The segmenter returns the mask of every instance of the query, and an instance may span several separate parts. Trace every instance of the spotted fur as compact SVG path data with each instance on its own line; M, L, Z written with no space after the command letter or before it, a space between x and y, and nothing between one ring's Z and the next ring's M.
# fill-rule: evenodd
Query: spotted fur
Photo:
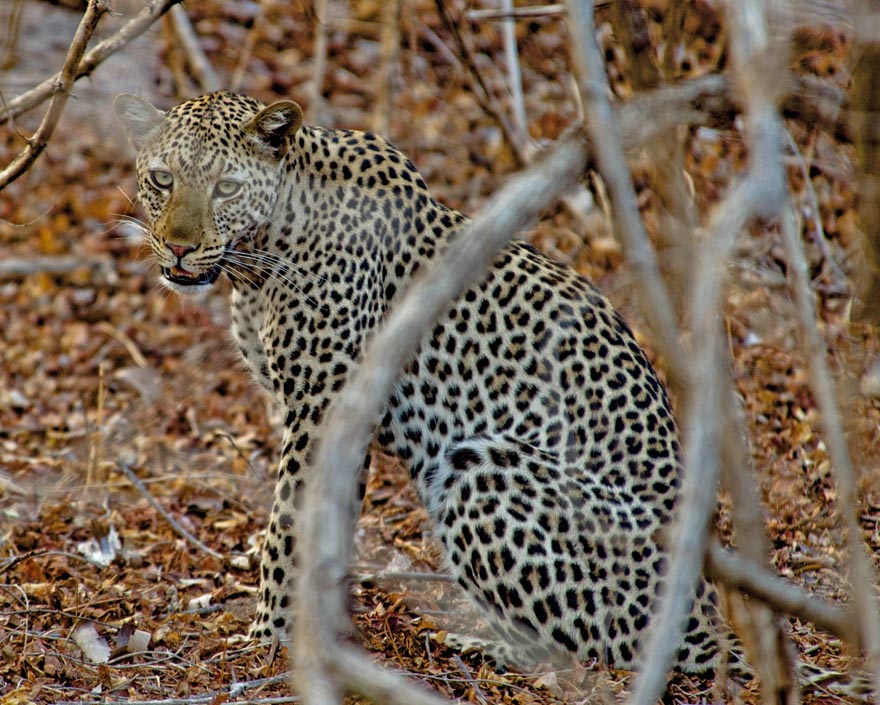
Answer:
M667 397L648 360L608 301L583 278L521 242L504 248L483 280L463 294L425 337L390 398L376 434L382 448L406 461L417 492L434 522L452 575L487 614L520 665L562 653L619 668L635 668L657 595L663 590L667 559L660 537L672 521L680 483L677 432ZM405 156L374 134L301 126L300 108L287 100L267 107L251 98L220 92L190 100L163 114L137 98L121 95L115 107L138 151L139 196L151 226L151 244L168 286L186 292L208 288L222 271L232 282L232 331L248 367L285 413L285 429L274 504L262 556L260 597L252 635L271 638L287 628L295 559L297 503L324 412L358 363L366 336L377 327L418 269L432 260L463 231L467 218L432 199L421 176ZM681 670L700 673L717 667L720 656L716 596L709 583L700 582L677 658Z

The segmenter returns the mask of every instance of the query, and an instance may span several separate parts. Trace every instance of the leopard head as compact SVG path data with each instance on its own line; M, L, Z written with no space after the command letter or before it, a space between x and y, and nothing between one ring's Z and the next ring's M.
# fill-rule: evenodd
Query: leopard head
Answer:
M302 109L293 101L282 101L266 106L254 99L222 91L192 99L164 113L136 95L118 95L113 107L137 153L138 197L147 215L151 248L159 264L163 283L181 293L199 293L211 287L221 272L239 262L236 248L246 247L248 238L270 221L285 169L285 158L302 121Z

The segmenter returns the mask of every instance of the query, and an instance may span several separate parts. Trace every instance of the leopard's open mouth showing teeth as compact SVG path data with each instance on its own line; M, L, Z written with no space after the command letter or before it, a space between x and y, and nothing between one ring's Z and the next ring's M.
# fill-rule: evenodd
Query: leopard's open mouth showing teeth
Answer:
M188 286L211 284L216 280L220 273L221 268L219 263L209 269L199 274L195 274L186 270L176 266L171 268L165 267L162 268L162 275L169 281L179 285Z

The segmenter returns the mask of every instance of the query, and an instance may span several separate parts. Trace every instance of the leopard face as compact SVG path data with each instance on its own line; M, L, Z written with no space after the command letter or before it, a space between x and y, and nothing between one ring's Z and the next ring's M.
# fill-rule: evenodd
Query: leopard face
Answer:
M222 271L244 278L253 258L248 246L255 233L265 227L273 210L290 138L300 126L302 118L301 108L288 100L266 108L256 101L221 93L211 99L207 97L164 113L139 98L126 95L117 97L115 108L138 152L138 198L151 225L149 243L161 270L163 284L180 293L198 293L210 289Z

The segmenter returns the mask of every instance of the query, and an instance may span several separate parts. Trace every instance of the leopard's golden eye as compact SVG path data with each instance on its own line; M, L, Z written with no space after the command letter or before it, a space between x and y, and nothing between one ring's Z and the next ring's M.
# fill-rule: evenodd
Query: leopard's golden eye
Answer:
M169 190L173 184L173 175L169 171L161 169L151 169L148 173L148 180L152 186L160 190Z
M215 184L213 195L216 198L229 198L237 194L241 188L242 184L238 181L231 179L221 179Z

